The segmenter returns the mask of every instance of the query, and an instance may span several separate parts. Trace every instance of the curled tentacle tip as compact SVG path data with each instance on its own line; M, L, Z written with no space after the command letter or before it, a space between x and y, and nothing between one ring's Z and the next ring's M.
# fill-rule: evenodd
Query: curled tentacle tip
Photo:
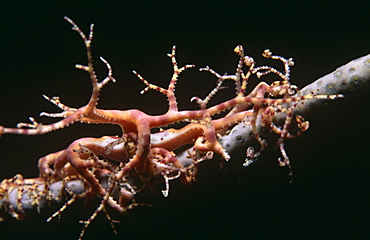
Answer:
M168 191L164 190L162 190L162 193L164 197L168 197Z
M245 56L244 59L244 63L247 65L245 66L250 66L255 63L253 58L248 56Z
M209 71L210 67L208 66L206 66L202 68L199 68L199 71Z
M244 51L242 45L238 45L234 48L234 52L238 54L240 54Z
M272 53L270 49L265 49L263 53L262 52L262 56L268 58L272 56Z

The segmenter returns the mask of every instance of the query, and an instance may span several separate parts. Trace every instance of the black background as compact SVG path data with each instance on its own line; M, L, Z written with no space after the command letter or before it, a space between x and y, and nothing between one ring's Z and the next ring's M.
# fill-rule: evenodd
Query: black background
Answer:
M167 85L172 73L170 60L166 55L176 43L179 64L194 63L198 67L209 65L221 73L226 72L233 73L238 59L233 52L235 46L242 43L248 55L253 56L259 65L272 63L259 56L264 49L269 48L276 54L294 58L296 65L292 69L292 82L300 88L355 58L368 54L370 50L370 18L366 1L242 1L238 2L196 1L145 1L134 3L125 3L118 1L65 1L57 3L50 1L13 1L0 4L0 82L0 125L11 127L33 115L42 123L49 123L55 120L37 117L40 111L57 112L57 108L43 99L40 95L60 96L63 103L75 107L85 105L90 95L90 86L87 73L73 68L76 63L86 64L84 46L77 33L72 31L62 16L70 16L87 34L89 23L95 23L93 50L98 75L103 79L106 73L105 66L97 60L101 54L111 63L116 83L109 83L102 91L98 107L108 109L124 109L137 108L151 114L160 114L166 112L166 98L153 91L139 95L144 86L131 72L134 68L150 82L163 86ZM170 192L173 196L157 203L156 207L136 210L126 218L118 216L122 222L118 225L119 235L114 236L103 216L95 221L88 230L85 239L99 239L103 237L115 239L346 239L366 239L370 237L369 207L370 165L367 150L369 146L369 96L355 95L330 103L324 107L320 116L312 119L310 130L297 140L288 142L286 148L291 158L295 176L292 184L288 183L287 168L278 168L276 160L279 152L273 151L245 170L234 175L230 169L218 175L218 167L203 165L199 185L191 188L187 194L176 196L176 191ZM64 148L75 139L85 136L115 135L120 133L116 126L91 126L77 124L43 136L1 136L0 179L20 173L29 178L38 176L37 161L40 157ZM82 225L77 223L79 219L86 218L77 204L66 211L60 222L44 223L50 211L27 218L25 222L7 221L0 224L0 239L77 239ZM177 95L180 109L197 108L189 99L195 95L204 96L213 88L216 78L193 69L183 73L177 86ZM224 92L232 95L233 89Z

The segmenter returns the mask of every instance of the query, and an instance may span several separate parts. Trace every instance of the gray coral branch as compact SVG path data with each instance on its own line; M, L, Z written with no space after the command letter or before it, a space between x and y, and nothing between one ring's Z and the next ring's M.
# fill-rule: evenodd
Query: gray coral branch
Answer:
M348 101L353 96L358 96L368 93L370 89L370 54L354 60L338 68L333 72L322 77L301 89L302 96L316 90L316 94L325 95L344 94L346 98L335 100L338 101ZM230 134L223 136L220 140L223 146L231 156L238 149L242 147L246 148L252 144L255 140L252 130L252 126L240 123L230 131ZM312 118L320 114L321 109L320 107L328 101L326 100L316 99L312 99L299 103L294 112L295 114L299 114L304 116ZM278 114L274 121L278 122L282 120L283 115L280 115L281 119ZM261 122L257 121L257 126L261 131ZM263 137L270 138L272 134Z

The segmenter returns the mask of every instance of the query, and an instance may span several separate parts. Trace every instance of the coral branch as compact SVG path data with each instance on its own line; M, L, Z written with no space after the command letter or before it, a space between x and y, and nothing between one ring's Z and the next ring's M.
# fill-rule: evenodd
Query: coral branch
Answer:
M369 92L370 88L370 73L369 69L370 59L370 54L354 60L338 68L333 72L322 77L301 89L302 96L313 91L317 91L317 94L336 94L343 93L347 96L365 94ZM251 145L255 139L251 134L253 131L252 126L241 123L233 128L229 134L222 137L220 141L227 152L232 153L239 148ZM296 109L294 109L293 114L298 114L314 116L319 114L321 110L320 105L323 103L317 99L311 99L298 104ZM285 117L281 115L276 115L274 121L275 122L279 122ZM261 119L258 119L257 124L258 128L262 128L262 123ZM240 141L241 138L244 141Z

